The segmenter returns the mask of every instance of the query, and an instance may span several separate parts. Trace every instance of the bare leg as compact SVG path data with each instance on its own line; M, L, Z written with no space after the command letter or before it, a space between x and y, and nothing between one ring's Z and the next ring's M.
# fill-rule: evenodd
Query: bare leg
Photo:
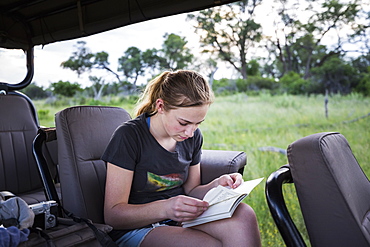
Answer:
M257 220L254 212L252 208L246 204L241 203L236 210L232 218L212 222L191 228L171 227L158 227L152 230L145 238L140 247L171 246L190 246L215 247L219 246L228 247L239 247L243 246L254 247L260 247L261 243Z
M261 247L261 242L259 230L256 216L252 208L248 204L241 203L236 210L232 218L228 219L221 220L198 226L194 227L194 228L205 232L214 237L222 242L222 246L227 247L243 246L254 247Z
M204 232L198 230L187 228L178 227L172 226L161 226L155 228L147 234L140 246L141 247L161 247L166 246L187 247L191 246L214 247L222 247L221 242Z

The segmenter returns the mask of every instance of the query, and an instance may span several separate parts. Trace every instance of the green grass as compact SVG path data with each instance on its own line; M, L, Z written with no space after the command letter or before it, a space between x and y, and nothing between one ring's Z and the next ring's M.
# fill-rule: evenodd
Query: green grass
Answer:
M261 151L261 148L270 146L285 149L291 143L300 138L317 132L336 131L342 133L348 140L357 158L368 176L370 175L369 149L370 137L369 127L370 123L370 117L359 118L370 113L370 100L354 95L344 97L336 96L330 98L328 106L328 118L325 118L324 97L320 96L305 97L301 96L290 96L286 95L273 97L269 95L263 95L259 97L250 97L242 94L217 99L215 104L211 106L206 120L201 127L205 140L204 149L218 149L241 150L246 152L248 157L248 164L244 174L245 179L263 177L267 178L271 173L287 162L286 156L280 153ZM264 185L259 185L245 201L253 207L257 214L263 242L263 246L285 246L271 218L264 195ZM289 185L284 191L289 210L298 224L298 228L304 231L304 225L297 200L294 193L293 185ZM349 121L361 118L356 121Z
M336 95L329 98L328 110L329 118L325 117L324 96L292 96L288 95L272 96L265 94L258 96L248 96L244 93L229 96L217 97L215 103L211 106L205 122L200 127L204 136L204 149L240 150L247 153L248 163L244 173L244 179L251 179L261 177L267 177L281 166L287 163L287 159L285 155L278 152L268 151L262 151L261 148L268 147L274 147L285 150L289 144L298 139L314 133L330 131L336 131L342 133L348 140L355 155L367 176L370 176L370 156L367 152L370 148L370 133L369 129L370 123L370 98L364 98L359 95L340 96ZM264 191L265 183L258 186L245 201L255 209L259 223L263 246L285 246L270 215L266 201ZM289 210L301 231L305 231L303 221L295 194L293 185L288 185L283 189ZM36 101L36 106L39 111L41 125L49 127L54 125L53 118L56 111L67 106L51 106L41 101ZM121 106L132 113L133 106L131 102L116 100L111 105ZM307 233L303 236L307 241Z

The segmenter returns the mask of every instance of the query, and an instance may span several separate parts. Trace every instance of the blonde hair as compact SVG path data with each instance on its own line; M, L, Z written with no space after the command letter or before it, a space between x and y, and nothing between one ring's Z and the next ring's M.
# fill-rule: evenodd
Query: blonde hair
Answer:
M164 102L164 106L165 110L174 109L180 107L186 107L199 106L213 103L214 97L213 93L207 82L199 73L188 70L177 70L179 71L172 72L166 71L161 74L149 82L140 98L139 98L137 106L135 110L136 116L146 113L151 115L157 113L156 104L157 99L162 99Z

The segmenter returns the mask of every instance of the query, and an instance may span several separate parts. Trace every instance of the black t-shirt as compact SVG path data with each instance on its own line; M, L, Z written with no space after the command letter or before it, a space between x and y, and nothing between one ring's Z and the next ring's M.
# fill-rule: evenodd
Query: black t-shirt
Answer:
M175 152L170 152L162 147L150 133L146 115L142 114L136 118L125 123L118 127L114 133L102 157L103 160L123 168L134 171L134 176L128 203L135 204L139 204L151 202L157 200L170 198L184 193L182 186L187 180L189 166L195 165L200 162L201 150L203 140L199 128L195 131L194 136L181 142L177 142Z

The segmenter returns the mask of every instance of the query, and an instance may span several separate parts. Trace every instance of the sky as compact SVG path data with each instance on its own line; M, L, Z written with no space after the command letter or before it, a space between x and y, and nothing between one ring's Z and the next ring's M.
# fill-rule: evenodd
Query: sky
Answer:
M77 39L49 44L44 46L36 46L34 52L35 74L33 80L37 85L46 88L52 83L60 80L73 82L77 82L84 86L92 85L88 79L88 74L83 75L79 78L76 73L68 69L64 69L59 65L68 59L76 49L77 41L85 41L88 48L94 53L104 51L109 54L109 60L111 69L117 72L118 62L118 58L121 57L128 47L135 46L142 50L154 48L160 49L164 40L164 33L174 33L186 38L188 42L188 48L196 50L199 46L199 38L195 33L191 23L186 20L187 14L174 15L176 16L160 18L120 28L91 36ZM26 59L22 50L12 50L0 49L0 82L16 83L24 79L26 72ZM216 77L222 78L234 73L226 67L217 71ZM115 77L107 73L101 75L108 81L114 81ZM141 77L141 83L146 83L146 79Z

